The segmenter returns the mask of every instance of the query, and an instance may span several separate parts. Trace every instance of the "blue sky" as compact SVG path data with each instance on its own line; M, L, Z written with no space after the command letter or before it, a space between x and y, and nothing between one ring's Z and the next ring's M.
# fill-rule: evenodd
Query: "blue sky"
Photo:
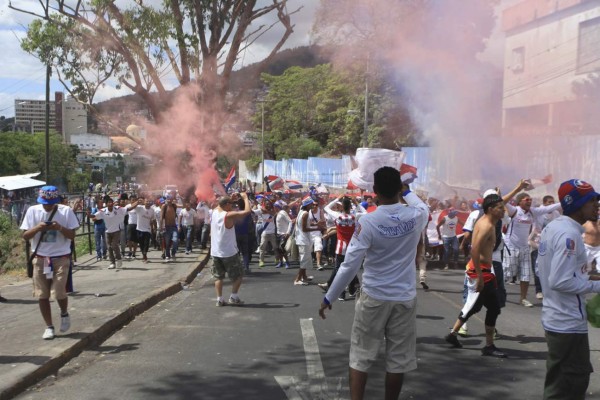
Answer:
M20 47L19 41L25 36L27 26L34 17L21 13L16 12L8 8L9 0L0 0L0 41L3 53L0 62L0 116L14 117L14 99L45 99L45 67L39 60L23 51ZM290 0L289 5L290 10L303 6L301 12L291 17L296 25L293 36L286 42L286 47L295 47L309 44L309 34L314 16L314 11L320 0ZM243 60L246 65L264 58L271 40L275 40L275 34L266 35L248 51ZM114 97L130 94L128 90L118 90L109 85L98 93L94 101L99 101ZM39 0L12 0L13 6L29 10L39 9ZM62 85L57 79L51 79L51 97L55 91L65 91ZM123 0L119 3L132 3L128 0Z

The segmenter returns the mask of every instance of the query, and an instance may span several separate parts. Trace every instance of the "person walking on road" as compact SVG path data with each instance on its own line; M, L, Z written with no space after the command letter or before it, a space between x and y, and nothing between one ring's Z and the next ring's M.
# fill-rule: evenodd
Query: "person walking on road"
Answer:
M331 309L333 303L358 272L364 259L364 269L360 294L356 306L351 336L349 373L351 399L362 400L370 368L374 362L384 341L386 349L385 399L397 399L401 391L405 373L416 368L416 279L415 258L420 235L428 223L429 209L425 203L405 185L401 183L399 170L391 167L382 167L374 173L374 189L379 201L378 209L361 217L356 223L354 234L348 246L345 257L331 286L322 301L319 311L319 316L325 320L325 309ZM401 190L407 205L399 203Z
M313 207L314 201L310 196L302 200L300 212L298 214L296 219L295 232L296 243L299 251L299 270L293 284L307 286L312 277L307 276L306 271L310 267L312 266L312 259L311 255L313 242L310 233L317 230L321 231L324 230L324 222L319 225L311 226L309 222L309 210Z
M538 253L538 267L542 289L544 294L541 320L545 333L548 348L543 400L560 399L580 400L585 398L592 368L588 335L588 325L584 295L588 293L600 293L600 275L589 273L587 267L587 256L582 236L584 229L582 225L588 221L597 222L598 216L600 194L589 184L580 180L573 179L561 183L558 193L564 216L557 217L544 228L541 235Z
M228 301L228 305L239 306L245 304L239 297L238 292L242 283L244 270L239 257L234 226L236 222L242 220L252 212L248 200L247 194L244 192L240 194L244 202L244 206L243 210L237 211L232 211L234 202L230 197L224 196L219 199L217 208L213 210L211 222L211 242L210 253L213 259L213 264L211 272L215 280L215 288L217 295L216 307L227 305L222 295L223 289L223 280L226 273L232 282L232 288L230 297Z
M495 327L497 318L500 313L500 305L497 290L496 277L493 270L492 255L500 240L496 227L499 221L504 217L505 205L503 198L496 194L491 194L483 199L483 210L484 214L477 222L474 227L472 240L471 259L467 265L466 275L468 292L466 302L457 319L451 331L444 339L456 348L461 348L462 346L457 337L459 331L463 324L473 315L480 311L484 305L487 310L485 320L486 345L481 351L483 356L491 356L505 359L506 354L497 349L494 344Z
M79 227L79 223L74 212L70 207L58 204L60 199L58 189L53 186L45 186L40 189L37 200L39 204L28 208L20 229L24 230L23 236L24 240L31 240L31 247L35 253L33 277L34 296L38 298L39 307L46 326L42 339L49 340L55 338L55 330L52 319L50 302L51 289L60 308L61 316L60 332L67 332L70 328L71 323L68 311L67 283L72 260L71 255L71 244L75 236L75 230Z

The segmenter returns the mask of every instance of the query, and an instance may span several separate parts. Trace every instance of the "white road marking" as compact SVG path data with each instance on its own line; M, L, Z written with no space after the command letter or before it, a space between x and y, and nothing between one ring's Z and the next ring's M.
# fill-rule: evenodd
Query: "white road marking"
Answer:
M344 390L344 378L326 378L312 321L312 319L301 319L300 324L302 332L306 363L307 373L307 377L281 376L276 376L275 379L281 387L289 400L343 400L342 393Z

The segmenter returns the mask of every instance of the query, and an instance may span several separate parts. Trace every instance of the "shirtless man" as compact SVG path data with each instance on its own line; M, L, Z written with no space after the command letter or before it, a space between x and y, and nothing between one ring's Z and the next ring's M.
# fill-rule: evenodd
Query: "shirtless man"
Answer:
M472 257L467 266L467 278L468 293L467 300L456 321L450 333L444 339L456 348L462 348L462 344L458 341L457 335L460 328L471 316L480 311L483 305L487 309L485 321L486 346L481 349L482 355L501 358L505 358L506 354L497 349L494 344L494 336L496 321L500 311L500 307L497 292L496 278L492 269L492 256L496 241L496 224L505 214L504 200L499 196L493 194L486 197L483 202L483 209L484 215L476 222L473 233L471 253Z
M600 272L600 220L596 221L587 221L583 226L584 230L583 239L587 257L588 267L588 272Z

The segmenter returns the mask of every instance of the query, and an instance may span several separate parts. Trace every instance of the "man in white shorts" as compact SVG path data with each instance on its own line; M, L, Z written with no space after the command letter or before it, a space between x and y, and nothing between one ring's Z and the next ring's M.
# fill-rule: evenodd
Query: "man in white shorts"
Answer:
M506 204L508 215L511 219L505 237L505 243L503 263L505 282L515 276L520 280L520 305L527 307L533 307L533 304L527 300L527 295L532 268L531 263L531 254L529 244L529 236L533 226L534 220L540 216L554 211L560 209L561 205L558 203L546 206L532 207L532 200L529 194L523 192L518 194L516 198L517 206L513 206L509 203Z
M302 201L300 211L296 219L295 234L296 243L298 247L300 262L299 271L294 281L294 285L308 285L308 282L313 278L306 276L306 270L312 266L312 259L311 254L313 242L310 233L317 230L321 231L324 230L324 224L322 223L313 227L312 228L309 222L309 210L313 207L314 201L311 197L307 197Z
M429 210L424 202L401 183L399 171L391 167L382 167L374 173L374 192L378 195L379 205L376 210L363 216L357 221L354 234L348 246L344 261L322 302L319 311L321 318L325 319L325 312L338 297L358 272L365 259L360 296L356 304L351 338L349 374L351 398L355 400L363 400L369 369L377 358L381 345L385 342L386 358L385 399L398 399L402 388L404 373L416 369L416 279L415 258L420 237L428 222ZM400 190L407 205L399 203Z

